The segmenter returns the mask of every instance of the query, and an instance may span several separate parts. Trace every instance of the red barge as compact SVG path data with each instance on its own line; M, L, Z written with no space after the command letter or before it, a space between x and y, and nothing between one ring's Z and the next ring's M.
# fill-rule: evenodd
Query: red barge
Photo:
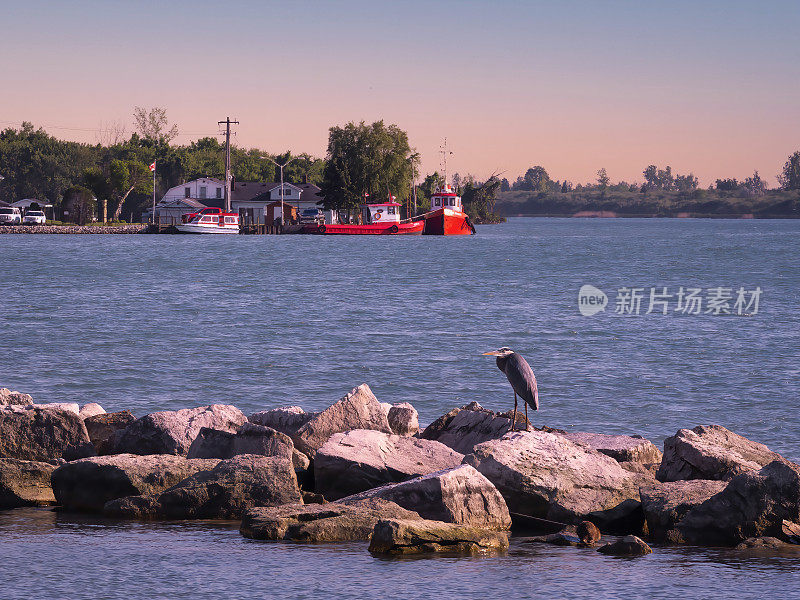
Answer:
M422 234L425 227L424 221L400 221L400 210L401 204L394 202L361 205L363 224L308 224L303 227L302 233L333 235L418 235Z

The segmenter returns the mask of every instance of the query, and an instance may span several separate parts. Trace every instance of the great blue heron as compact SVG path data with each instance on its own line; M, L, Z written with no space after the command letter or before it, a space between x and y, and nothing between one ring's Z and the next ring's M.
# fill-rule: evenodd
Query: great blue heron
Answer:
M518 400L518 395L525 401L526 431L528 421L527 410L529 405L533 410L538 410L538 390L535 376L530 366L524 358L507 347L502 347L500 349L482 354L488 356L496 356L497 367L504 372L514 391L515 398L514 403L514 410L511 429L515 431Z

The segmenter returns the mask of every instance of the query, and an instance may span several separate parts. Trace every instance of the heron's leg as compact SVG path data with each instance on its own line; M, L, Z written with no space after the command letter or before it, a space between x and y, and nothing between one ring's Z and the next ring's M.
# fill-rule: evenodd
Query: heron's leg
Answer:
M526 431L530 431L529 425L530 425L528 417L528 405L526 401L525 403L525 411L526 427Z
M516 392L514 392L515 402L512 421L511 430L515 432L516 425L517 405L518 401Z

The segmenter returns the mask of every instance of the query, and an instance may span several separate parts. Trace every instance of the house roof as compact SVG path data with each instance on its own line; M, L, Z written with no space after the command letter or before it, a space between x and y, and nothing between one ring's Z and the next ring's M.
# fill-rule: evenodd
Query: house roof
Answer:
M258 202L270 202L269 193L273 190L280 187L280 182L234 182L231 197L232 202L249 202L253 201ZM300 201L312 201L316 202L322 199L317 195L320 190L318 186L309 183L297 184L284 182L284 185L290 185L295 188L300 190Z
M24 208L29 208L31 204L35 203L43 207L50 207L53 205L47 200L40 200L33 198L27 198L11 203L11 207Z

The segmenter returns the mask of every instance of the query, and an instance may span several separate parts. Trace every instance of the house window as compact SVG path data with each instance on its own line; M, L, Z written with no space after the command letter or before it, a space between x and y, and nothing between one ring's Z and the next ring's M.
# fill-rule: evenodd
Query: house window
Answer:
M205 186L201 186L200 189L200 198L204 199L205 198L207 197L207 187Z
M222 190L221 188L217 188L216 191L216 198L218 199L222 198Z
M184 191L185 195L184 197L186 198L190 198L191 196L191 188L189 187L185 187Z

